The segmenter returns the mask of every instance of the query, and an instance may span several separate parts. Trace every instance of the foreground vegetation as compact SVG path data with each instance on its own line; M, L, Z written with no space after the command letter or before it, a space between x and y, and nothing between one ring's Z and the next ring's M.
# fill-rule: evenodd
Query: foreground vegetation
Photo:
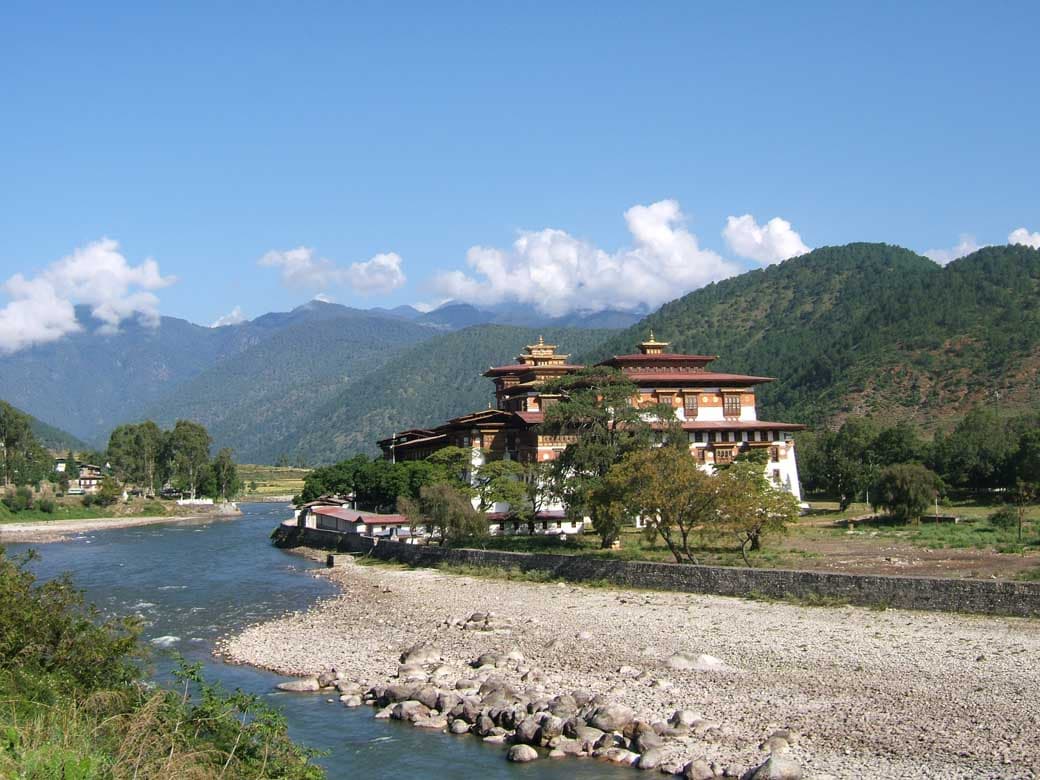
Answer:
M143 650L134 621L102 619L97 610L85 602L66 577L39 584L27 568L28 558L10 559L0 547L0 777L27 780L198 780L276 778L287 780L318 780L324 773L310 762L311 754L288 739L284 718L255 698L238 692L227 693L201 679L198 666L182 665L177 675L181 687L176 691L148 686L142 675Z

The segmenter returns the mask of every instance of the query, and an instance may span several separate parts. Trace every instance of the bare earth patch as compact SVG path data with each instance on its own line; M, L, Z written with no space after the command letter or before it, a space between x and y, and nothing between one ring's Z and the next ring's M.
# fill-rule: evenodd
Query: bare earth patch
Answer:
M385 683L396 675L401 651L423 641L441 650L453 679L477 675L467 664L482 653L520 651L526 666L544 672L546 695L578 689L607 694L648 721L667 717L682 707L697 711L720 727L705 734L670 738L662 749L668 762L705 758L738 770L759 764L766 756L758 746L774 729L793 729L802 734L788 755L803 765L806 777L1028 778L1040 772L1040 621L854 608L803 607L708 596L476 579L432 571L350 565L325 573L343 586L343 593L305 612L255 626L222 642L222 651L231 659L292 675L316 673L335 667L341 676L369 685ZM677 652L692 658L704 653L722 660L721 668L669 669L668 658ZM473 612L494 612L495 632L463 630L465 619ZM493 672L523 689L520 673L510 666Z

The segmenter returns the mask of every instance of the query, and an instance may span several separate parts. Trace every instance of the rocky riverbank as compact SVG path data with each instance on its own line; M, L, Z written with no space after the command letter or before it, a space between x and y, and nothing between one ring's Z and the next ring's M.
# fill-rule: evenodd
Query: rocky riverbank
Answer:
M380 717L395 717L428 728L507 743L512 760L583 755L705 779L713 777L1038 777L1040 773L1040 621L841 608L804 607L705 596L478 579L432 571L349 565L324 572L342 585L343 594L304 612L252 627L220 644L227 658L303 678L296 687L333 689L347 707L372 703Z

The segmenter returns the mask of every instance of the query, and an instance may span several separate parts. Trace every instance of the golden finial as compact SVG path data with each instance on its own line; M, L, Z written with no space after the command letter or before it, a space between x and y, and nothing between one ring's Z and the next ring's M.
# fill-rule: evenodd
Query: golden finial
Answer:
M542 335L539 335L538 344L540 345L544 345L544 340Z

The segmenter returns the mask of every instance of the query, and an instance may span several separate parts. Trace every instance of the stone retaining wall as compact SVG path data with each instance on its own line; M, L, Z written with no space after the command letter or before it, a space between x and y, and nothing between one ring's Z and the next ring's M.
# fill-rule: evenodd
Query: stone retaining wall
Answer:
M282 527L273 534L277 545L290 547L302 545L368 555L383 560L433 567L441 564L498 567L544 572L568 581L605 581L617 586L747 597L814 599L835 599L856 605L1021 616L1040 616L1040 583L852 574L776 569L756 569L613 560L586 556L517 553L487 550L448 548L383 541L376 544L369 538L320 530Z

